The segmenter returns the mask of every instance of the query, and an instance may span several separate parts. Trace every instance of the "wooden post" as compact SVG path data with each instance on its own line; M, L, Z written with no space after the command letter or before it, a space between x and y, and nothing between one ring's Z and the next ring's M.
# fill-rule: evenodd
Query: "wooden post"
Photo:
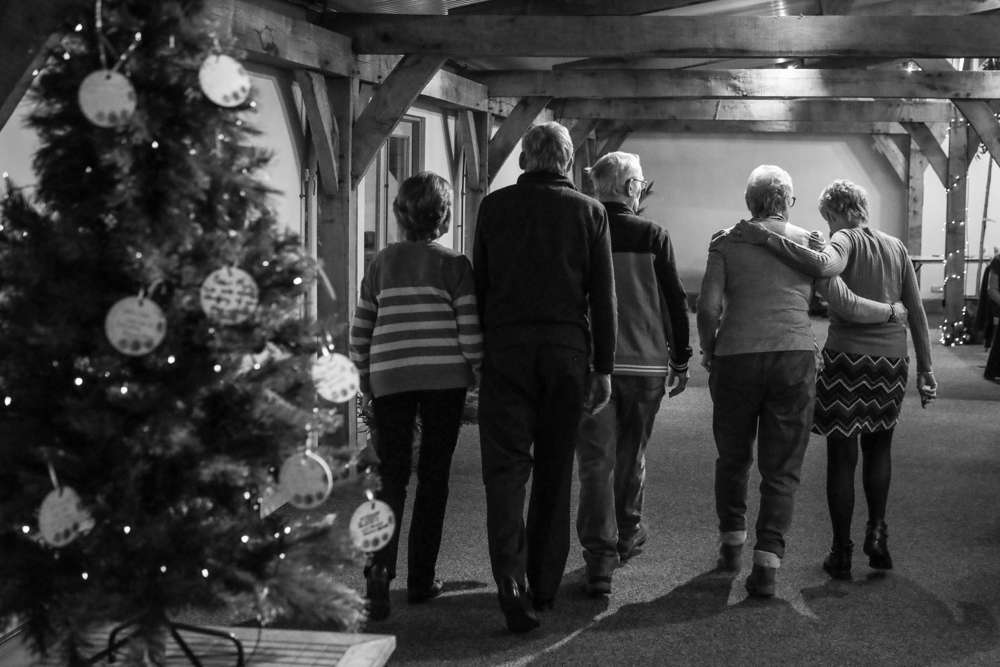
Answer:
M908 212L907 235L905 241L909 254L915 256L920 255L922 248L923 211L924 195L924 176L928 163L915 140L910 137L909 142L907 174L908 198Z
M358 261L359 247L357 211L357 191L351 180L352 133L359 90L357 78L329 78L326 83L327 104L322 106L329 110L330 118L322 120L327 124L335 158L338 182L335 187L320 187L317 196L317 258L332 286L335 299L321 289L318 299L318 320L333 331L336 348L341 354L347 354L348 328L358 296ZM356 442L357 426L353 403L347 403L344 428L337 432L338 444L343 445Z
M956 322L961 322L965 299L965 263L967 196L967 143L966 122L957 110L950 123L948 151L947 214L945 233L944 294L945 305L944 326L947 333Z
M488 163L489 143L492 127L492 115L488 112L476 112L468 111L466 116L470 140L474 145L474 150L466 150L464 155L466 196L465 203L465 228L464 251L471 258L476 230L478 212L480 204L489 191L489 170Z

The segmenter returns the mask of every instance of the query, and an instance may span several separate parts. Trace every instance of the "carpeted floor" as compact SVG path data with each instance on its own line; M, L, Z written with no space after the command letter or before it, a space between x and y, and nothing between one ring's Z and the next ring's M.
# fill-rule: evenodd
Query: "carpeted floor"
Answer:
M712 486L715 453L710 426L710 403L704 370L695 366L688 390L662 406L647 456L648 477L645 510L650 539L643 554L615 573L612 596L605 600L591 600L581 593L582 559L575 538L556 609L542 614L542 628L522 637L507 634L497 605L486 549L484 500L476 429L465 426L452 471L451 494L438 572L446 582L446 594L427 604L412 607L405 602L405 549L401 550L400 573L393 585L391 618L368 626L367 632L394 634L398 643L391 664L544 665L754 665L758 664L899 665L1000 665L1000 387L980 379L985 356L980 345L946 348L934 343L935 370L941 384L939 400L922 411L912 380L894 443L894 473L888 517L895 571L877 576L857 549L853 582L832 582L819 567L830 540L824 493L825 441L812 437L775 600L761 602L747 599L742 585L750 562L736 578L712 572L717 547ZM861 543L865 518L859 480L855 542ZM817 338L825 339L825 320L816 320ZM347 573L353 584L363 586L360 573ZM757 499L751 494L750 519L755 519Z

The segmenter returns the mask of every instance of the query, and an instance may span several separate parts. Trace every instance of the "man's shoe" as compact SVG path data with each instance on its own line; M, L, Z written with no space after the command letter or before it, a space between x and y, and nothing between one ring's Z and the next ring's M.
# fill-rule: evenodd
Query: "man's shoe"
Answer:
M775 590L776 568L759 565L755 563L750 574L745 582L745 586L750 596L761 598L770 598L774 596Z
M435 578L429 586L412 588L408 587L407 596L408 603L414 604L428 601L441 595L443 591L443 583L439 580Z
M849 542L845 545L834 544L829 553L823 562L822 567L833 579L844 580L851 580L853 542Z
M612 577L608 576L589 576L584 588L587 595L595 598L609 595L611 592Z
M389 588L389 575L386 567L382 565L373 565L366 574L366 592L368 616L369 620L378 621L383 620L390 615Z
M888 550L887 543L888 538L887 531L887 524L883 521L878 521L873 523L869 522L866 528L866 534L862 552L869 556L869 565L873 568L881 570L888 570L893 568L893 562Z
M717 562L717 569L725 572L738 573L741 569L743 544L737 544L733 545L727 544L720 544L719 555Z
M632 538L618 544L619 562L623 565L636 556L642 553L642 548L647 541L648 535L644 527L641 524Z
M539 621L533 613L527 610L522 589L516 580L509 575L501 579L498 584L498 598L501 609L504 614L508 630L513 633L524 633L536 628L540 625Z

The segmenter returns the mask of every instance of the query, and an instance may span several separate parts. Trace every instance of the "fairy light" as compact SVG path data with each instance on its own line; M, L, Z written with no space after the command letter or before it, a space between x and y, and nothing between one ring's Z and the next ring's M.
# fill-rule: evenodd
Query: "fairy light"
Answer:
M250 538L249 537L248 535L244 535L240 537L242 544L246 544L248 543Z
M159 571L162 573L160 574L165 574L167 572L167 568L165 565L161 565L159 569Z
M81 573L81 578L85 581L87 581L89 578L89 574L85 571Z
M221 364L216 363L213 367L213 371L217 373L219 373L223 370Z
M243 495L243 496L245 500L250 500L251 497L251 493L249 491L245 491Z
M209 570L207 568L203 568L202 570L201 568L201 574L204 578L208 578L209 574Z
M21 532L26 535L31 533L30 532L30 526L24 524L21 528Z
M13 399L11 396L5 396L3 402L5 407L9 407L12 405Z
M151 146L154 150L159 148L160 145L158 141L157 140L153 140L151 143Z
M126 395L128 392L128 386L124 384L120 387L120 391L121 395Z
M284 534L288 535L290 534L292 529L291 528L290 526L286 526L283 530Z
M82 377L76 377L73 382L74 382L74 385L78 387L82 386L84 381Z
M173 355L169 355L166 360L168 364L173 365L176 361L176 357Z
M292 281L294 285L301 285L303 281L304 280L300 277L296 277Z
M278 558L282 560L284 560L286 556L285 553L281 552L283 553L279 553Z
M127 525L126 524L123 528L123 533L128 536L131 532L131 527Z

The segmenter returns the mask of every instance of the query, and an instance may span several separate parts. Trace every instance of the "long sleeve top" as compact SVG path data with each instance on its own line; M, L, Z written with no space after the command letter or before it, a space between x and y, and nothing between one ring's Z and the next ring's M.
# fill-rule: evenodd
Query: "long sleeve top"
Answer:
M628 205L618 202L603 202L609 216L618 316L618 333L615 357L614 373L621 375L666 375L669 365L678 371L685 371L691 354L686 293L677 273L673 246L667 231L652 221L636 215Z
M571 180L558 174L545 172L525 172L515 184L490 193L481 203L476 226L473 260L477 297L487 349L525 341L552 341L586 351L591 344L594 371L601 373L612 373L617 327L614 275L612 265L610 237L605 209L598 201L576 191Z
M886 302L902 301L907 310L907 321L913 341L918 373L932 370L928 323L921 299L915 273L905 247L900 240L866 225L837 231L831 236L830 243L823 251L814 251L789 239L773 234L768 237L766 247L800 270L816 277L840 276L848 288L858 295L872 300ZM847 320L833 310L826 347L843 352L891 357L904 357L907 353L906 327L899 323L861 324Z
M397 242L382 250L374 259L365 274L350 332L350 357L360 371L362 391L378 396L409 391L466 387L471 384L482 359L482 340L471 265L467 257L433 242Z
M707 263L699 297L697 321L703 351L709 356L725 356L734 354L817 349L808 313L812 284L810 277L778 260L765 248L729 238L728 229L716 233L710 244ZM808 232L779 218L756 220L773 232L803 243L808 243Z

